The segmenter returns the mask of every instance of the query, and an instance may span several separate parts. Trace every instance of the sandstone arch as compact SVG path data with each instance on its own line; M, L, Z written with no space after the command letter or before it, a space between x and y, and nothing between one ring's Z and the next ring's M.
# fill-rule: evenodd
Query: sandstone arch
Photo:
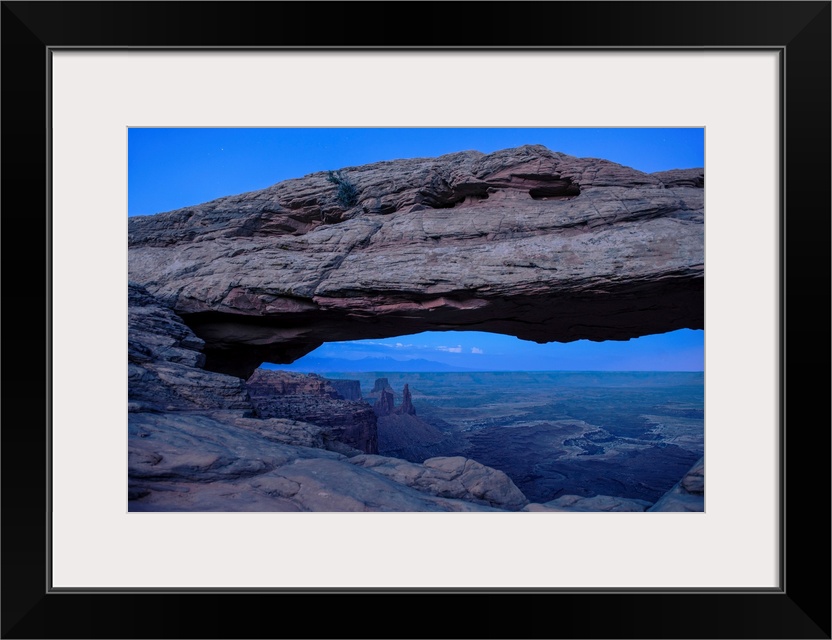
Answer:
M247 378L262 361L289 363L327 341L388 337L430 330L478 330L507 334L538 342L623 339L684 328L704 329L704 173L700 168L647 174L603 160L571 157L536 145L487 154L470 151L429 159L396 160L340 170L359 192L357 205L344 210L325 171L263 189L159 215L129 219L129 276L171 307L205 341L206 369Z

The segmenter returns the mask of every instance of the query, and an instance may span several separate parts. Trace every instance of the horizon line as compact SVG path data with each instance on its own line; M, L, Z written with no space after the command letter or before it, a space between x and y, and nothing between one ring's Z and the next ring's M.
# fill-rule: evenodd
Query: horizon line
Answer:
M478 369L451 371L393 370L376 370L354 371L340 370L320 371L316 371L309 369L309 373L429 373L443 374L492 373L510 373L514 372L531 373L704 373L704 370L657 370L653 369L621 370L571 369L556 370L552 369L504 369L502 370ZM303 373L306 371L292 371L290 372ZM261 364L258 368L262 368Z

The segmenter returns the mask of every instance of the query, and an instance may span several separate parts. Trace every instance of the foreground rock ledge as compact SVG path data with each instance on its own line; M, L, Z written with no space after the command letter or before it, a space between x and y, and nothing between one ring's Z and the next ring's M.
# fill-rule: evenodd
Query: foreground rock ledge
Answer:
M247 378L261 362L289 363L327 341L388 337L430 330L475 330L501 333L539 342L616 339L704 326L704 174L700 168L647 174L603 160L571 157L536 145L487 154L469 151L428 159L398 160L342 169L338 175L354 185L359 196L353 206L338 201L337 188L325 171L256 191L158 215L129 219L129 276L174 310L205 343L205 369Z

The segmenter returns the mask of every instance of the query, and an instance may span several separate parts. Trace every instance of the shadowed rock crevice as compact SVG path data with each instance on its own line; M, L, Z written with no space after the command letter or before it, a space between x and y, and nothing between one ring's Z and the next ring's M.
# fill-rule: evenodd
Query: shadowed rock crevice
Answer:
M565 342L582 339L601 340L621 340L685 328L700 329L704 327L703 280L695 273L665 274L662 280L623 283L617 286L605 282L605 290L537 297L516 295L493 300L441 298L414 295L409 300L400 294L367 298L356 292L352 298L319 298L319 312L299 313L290 322L261 317L219 313L181 314L184 321L204 342L205 370L247 377L263 362L290 363L329 341L389 338L426 331L480 331L503 334L541 343L555 340ZM375 317L366 314L373 307L380 313Z
M433 158L389 161L342 169L355 188L357 204L347 209L338 201L327 171L177 211L130 219L130 276L175 311L204 343L205 370L248 377L261 362L290 363L328 341L389 337L426 331L473 330L501 333L532 341L621 340L684 328L701 329L704 325L704 177L702 169L681 169L649 175L605 160L576 158L535 145L486 154L470 151Z

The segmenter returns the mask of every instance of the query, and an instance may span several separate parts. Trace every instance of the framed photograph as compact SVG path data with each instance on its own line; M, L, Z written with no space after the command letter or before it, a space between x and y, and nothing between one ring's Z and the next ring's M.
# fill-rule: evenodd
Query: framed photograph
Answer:
M2 3L6 338L36 350L24 356L7 349L3 464L2 635L9 638L118 637L376 637L456 635L490 637L830 638L828 375L817 375L817 358L828 372L830 224L830 2L668 3L481 3L397 3L410 17L386 33L367 28L380 6L372 3ZM326 130L361 131L542 130L697 130L704 138L705 299L704 396L706 509L696 513L316 513L225 512L216 509L130 509L127 499L167 492L164 473L147 485L128 484L127 278L128 196L138 166L131 131L234 129ZM337 616L321 616L312 626L275 628L279 608L350 606L357 598L408 618L407 629L347 628ZM485 615L437 633L436 622L464 604L501 606L504 616ZM351 175L332 165L329 183L343 210L359 205ZM529 190L532 199L574 197L567 178ZM539 604L560 613L549 625L533 619ZM448 207L491 195L472 188ZM233 367L208 350L215 371ZM411 614L422 601L432 605L431 616ZM206 176L172 176L192 185ZM599 445L587 439L582 449L592 454ZM161 252L141 259L161 265Z

